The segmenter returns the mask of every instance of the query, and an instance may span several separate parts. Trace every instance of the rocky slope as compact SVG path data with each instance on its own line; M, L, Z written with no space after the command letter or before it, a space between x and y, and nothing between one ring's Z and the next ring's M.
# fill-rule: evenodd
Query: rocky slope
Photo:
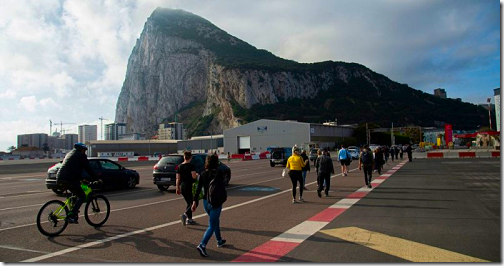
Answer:
M184 11L158 8L149 17L129 59L126 76L117 104L115 122L127 122L127 131L153 135L159 123L177 120L184 123L191 135L205 134L209 132L218 132L258 118L293 119L301 121L320 122L337 118L340 123L372 122L383 123L431 125L435 123L442 124L446 121L453 122L444 110L449 105L454 105L471 115L460 119L459 127L466 127L480 122L484 113L474 105L439 99L395 82L359 64L327 61L313 64L302 64L277 57L267 51L258 49L228 34L201 17ZM395 115L386 113L393 111Z

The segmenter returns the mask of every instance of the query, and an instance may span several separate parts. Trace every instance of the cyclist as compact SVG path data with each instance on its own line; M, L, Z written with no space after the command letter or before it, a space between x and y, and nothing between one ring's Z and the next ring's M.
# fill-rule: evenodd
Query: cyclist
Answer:
M82 175L83 169L87 172L92 180L97 180L101 182L91 167L86 155L87 146L82 143L74 143L74 149L67 154L64 159L61 167L58 172L56 177L57 181L57 184L70 191L78 197L72 209L65 219L70 223L78 223L78 215L80 207L85 199L85 194L80 184L83 179Z

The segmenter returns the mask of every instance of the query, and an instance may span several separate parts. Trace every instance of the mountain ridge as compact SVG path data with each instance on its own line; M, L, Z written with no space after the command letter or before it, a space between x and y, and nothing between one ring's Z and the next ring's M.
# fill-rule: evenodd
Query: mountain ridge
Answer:
M483 125L486 117L484 109L468 103L460 103L450 99L441 99L399 83L360 64L330 61L311 63L300 63L278 57L266 50L258 49L218 28L209 21L187 11L158 8L149 17L129 59L126 77L117 103L116 122L126 122L128 132L146 133L153 135L159 123L177 121L185 123L190 135L207 134L211 132L219 132L259 118L300 120L307 123L319 116L318 122L337 119L341 123L356 123L371 122L388 125L392 122L396 125L418 124L424 126L430 126L451 123L457 128L463 129ZM450 116L450 110L460 111Z

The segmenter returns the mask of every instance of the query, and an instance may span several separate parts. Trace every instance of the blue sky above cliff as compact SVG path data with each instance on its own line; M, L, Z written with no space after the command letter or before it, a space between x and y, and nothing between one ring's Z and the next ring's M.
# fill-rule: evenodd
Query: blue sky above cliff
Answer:
M153 0L131 1L79 1L69 0L11 1L0 1L0 128L0 152L12 145L16 146L16 135L26 133L49 133L49 120L77 123L63 127L69 133L77 133L77 124L99 124L98 116L114 120L116 103L125 75L128 58L147 18L156 7L180 8L205 18L220 28L258 48L268 50L278 56L300 62L313 62L329 60L360 63L396 81L431 94L438 87L445 88L449 97L473 103L484 103L487 97L492 97L494 88L500 87L500 2L493 0L470 1L457 0L357 0L209 1L169 1Z

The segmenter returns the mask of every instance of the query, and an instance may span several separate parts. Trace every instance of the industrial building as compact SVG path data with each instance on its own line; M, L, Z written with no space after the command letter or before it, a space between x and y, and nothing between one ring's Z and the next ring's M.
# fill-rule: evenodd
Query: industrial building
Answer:
M173 153L177 153L177 140L98 140L94 141L90 141L90 143L87 154L91 157L98 157L98 153L108 153L112 156L127 154L133 152L133 156L146 156L150 155L155 156Z
M224 153L241 154L254 152L259 153L267 151L268 147L273 146L284 147L300 146L320 147L318 148L332 147L353 135L354 128L346 126L339 126L332 124L328 125L290 121L282 121L262 119L241 126L230 129L224 131Z
M194 153L211 153L216 152L220 154L224 153L224 144L223 135L212 135L210 136L206 136L194 137L189 140L184 140L178 141L178 153L182 153L184 150L188 150Z

